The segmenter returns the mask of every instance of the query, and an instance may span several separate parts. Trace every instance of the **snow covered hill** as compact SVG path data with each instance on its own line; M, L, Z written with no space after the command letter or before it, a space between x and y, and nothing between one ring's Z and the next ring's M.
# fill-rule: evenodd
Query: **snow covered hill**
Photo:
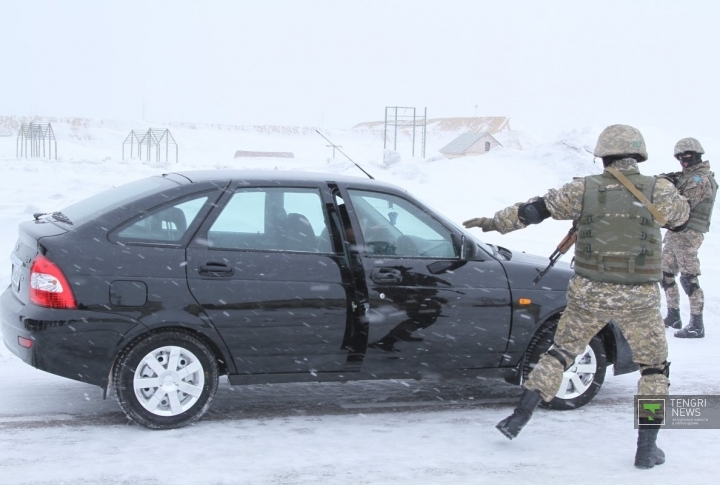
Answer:
M102 401L97 388L37 371L19 361L0 345L0 484L238 484L325 484L348 483L390 484L531 483L572 482L595 483L715 483L720 430L662 432L659 439L669 462L648 472L632 468L635 440L630 409L637 376L609 377L593 404L573 412L540 412L519 439L509 443L492 426L508 413L518 390L499 383L506 400L485 401L497 385L484 383L445 389L442 383L419 381L320 386L290 385L235 388L224 382L218 393L217 413L190 427L164 433L127 425L114 400ZM0 137L0 256L7 257L17 239L17 223L31 219L33 212L55 211L99 191L147 176L173 171L222 168L320 171L364 176L359 170L339 153L332 159L332 147L310 127L240 126L49 118L58 141L58 160L15 158L17 127L33 118L0 116L0 131L12 135ZM319 130L376 178L402 186L458 223L475 216L491 216L496 210L559 186L575 177L601 172L591 153L602 126L566 131L553 140L542 141L515 127L496 133L503 145L482 156L445 160L436 151L457 133L434 128L428 131L426 158L413 157L405 144L391 163L385 161L381 130L370 126ZM674 394L720 393L713 362L720 342L720 222L718 209L701 251L708 337L701 341L670 339ZM569 222L548 220L542 224L507 235L478 233L486 242L547 256L569 228ZM640 169L647 174L678 170L670 151L680 137L698 136L712 160L720 147L713 138L641 126L651 157ZM123 142L131 130L169 129L179 146L179 162L122 157ZM292 152L295 158L233 158L236 150ZM9 264L0 265L0 288L10 283ZM689 309L684 298L680 311L687 321Z

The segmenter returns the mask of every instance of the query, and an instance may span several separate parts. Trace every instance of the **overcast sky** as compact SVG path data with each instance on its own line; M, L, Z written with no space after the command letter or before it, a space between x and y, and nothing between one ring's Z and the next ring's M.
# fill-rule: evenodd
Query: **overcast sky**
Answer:
M555 135L560 129L618 123L688 128L687 133L717 133L720 129L720 3L714 0L524 1L383 0L205 1L0 0L0 115L72 116L131 120L303 125L345 128L362 121L383 120L385 106L427 107L429 117L506 115L537 135Z

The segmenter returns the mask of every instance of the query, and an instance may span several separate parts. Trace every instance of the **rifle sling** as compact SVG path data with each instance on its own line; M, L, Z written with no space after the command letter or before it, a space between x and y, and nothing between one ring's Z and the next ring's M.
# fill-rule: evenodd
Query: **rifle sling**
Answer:
M655 218L661 226L666 226L667 220L661 215L657 209L647 198L644 194L637 189L627 177L614 167L607 167L606 170L610 173L623 185L646 207Z

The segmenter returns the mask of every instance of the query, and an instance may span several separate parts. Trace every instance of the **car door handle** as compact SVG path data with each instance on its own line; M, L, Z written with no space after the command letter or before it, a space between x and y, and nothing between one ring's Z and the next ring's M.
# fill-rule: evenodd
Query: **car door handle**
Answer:
M384 267L379 267L372 270L370 278L373 282L378 283L402 283L402 272L394 268Z
M229 265L225 263L217 262L209 262L204 265L200 265L199 272L201 275L214 276L231 276L233 273L233 268Z

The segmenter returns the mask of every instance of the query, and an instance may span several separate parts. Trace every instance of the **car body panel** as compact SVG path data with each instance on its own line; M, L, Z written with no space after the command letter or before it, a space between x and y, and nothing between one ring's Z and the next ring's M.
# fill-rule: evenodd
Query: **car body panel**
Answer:
M20 291L9 290L22 304L22 322L14 328L22 328L34 335L37 342L32 351L34 365L43 370L105 387L115 357L129 341L128 337L171 326L191 329L205 336L218 349L231 372L235 371L227 348L203 311L194 301L188 290L186 275L186 251L182 244L171 245L117 244L107 238L113 228L128 221L128 214L147 213L157 206L198 194L212 193L207 208L198 216L204 218L225 188L215 183L192 184L176 185L162 193L121 205L87 223L76 227L49 219L21 223L20 238L14 254L25 263L23 281L28 281L31 262L39 252L60 267L72 288L79 310L49 310L29 303L29 288L27 284L20 285ZM91 357L93 372L76 372L75 360L82 360L85 354L68 352L67 346L56 341L75 342L78 335L84 335L98 348L92 352L105 357ZM64 365L73 368L67 371L54 364L68 353L72 355ZM138 293L144 294L142 305L136 304Z
M501 247L504 254L511 254L510 259L502 262L507 275L509 286L511 288L513 305L512 329L503 365L514 365L524 354L529 340L536 332L539 327L550 318L558 315L567 306L566 292L568 281L574 273L567 263L557 263L536 285L532 284L539 271L547 266L548 259L520 252L511 252ZM530 301L530 303L520 304L521 299Z
M0 297L3 339L8 349L25 362L41 370L64 377L103 387L107 382L107 377L118 350L128 343L131 336L145 333L148 329L129 317L119 314L81 310L55 310L44 308L31 304L25 305L13 293L10 287ZM32 347L28 349L20 346L18 342L18 336L32 340Z
M537 287L531 282L548 259L490 249L397 186L373 180L327 174L275 171L217 171L170 173L168 189L134 200L123 201L78 226L49 218L21 224L19 241L12 260L22 268L18 283L3 293L2 326L5 345L26 362L43 370L104 387L117 355L135 339L166 328L178 328L198 334L212 348L232 382L265 382L419 377L437 374L464 374L468 370L516 369L536 328L564 309L566 284L572 272L561 264L549 272ZM208 231L236 192L259 187L317 191L326 232L327 245L323 251L217 249L208 243ZM393 256L372 254L362 236L363 228L351 201L351 190L375 191L405 200L449 234L444 244L456 255ZM78 304L78 310L52 310L29 303L27 289L30 263L39 252L57 264L68 279ZM205 201L176 241L123 240L123 229L188 199ZM17 336L33 339L32 350L18 346ZM387 335L404 336L387 344ZM520 305L519 298L530 298L532 304Z
M431 274L427 268L434 261L403 258L396 259L364 257L363 262L369 290L370 318L369 348L364 360L363 371L371 373L394 367L399 372L438 372L454 369L494 367L498 365L505 350L510 329L510 295L501 265L495 261L471 261L443 274ZM395 282L376 282L374 274L391 269L397 271L399 280ZM478 285L477 272L483 272L483 286Z
M188 279L190 290L224 339L230 349L239 373L252 374L267 373L320 372L344 370L348 351L341 347L346 330L348 299L335 258L328 255L223 251L204 248L190 248L188 252ZM230 276L201 274L200 267L216 260L224 261L235 270Z

